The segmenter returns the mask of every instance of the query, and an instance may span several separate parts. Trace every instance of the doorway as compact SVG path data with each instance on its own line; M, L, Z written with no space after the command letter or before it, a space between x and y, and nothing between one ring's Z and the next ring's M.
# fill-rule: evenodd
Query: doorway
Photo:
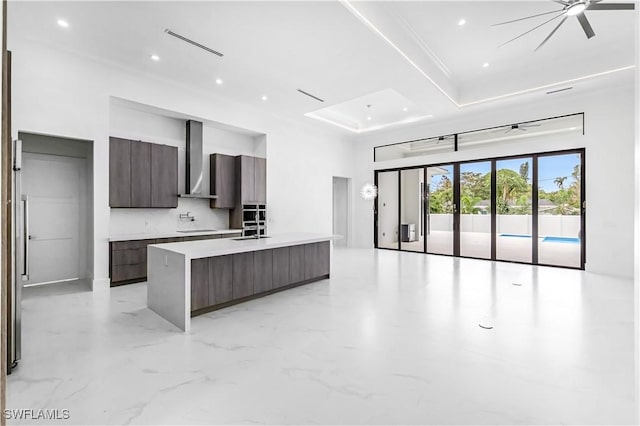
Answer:
M62 282L80 282L84 285L93 276L92 181L92 144L86 141L20 132L21 150L21 168L15 172L16 239L17 277L24 288Z
M334 241L334 245L337 246L347 247L349 245L350 231L349 221L350 213L350 179L341 177L333 177L333 235L339 235L343 238Z

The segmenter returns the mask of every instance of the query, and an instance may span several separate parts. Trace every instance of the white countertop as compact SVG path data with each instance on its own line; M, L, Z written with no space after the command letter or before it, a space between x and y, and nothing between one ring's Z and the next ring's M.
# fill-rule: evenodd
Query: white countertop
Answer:
M242 233L242 229L223 229L219 230L196 232L176 232L178 231L159 233L139 234L123 235L109 236L109 242L130 241L135 240L156 239L165 238L188 237L194 236L217 235L221 234Z
M231 254L263 250L313 243L338 239L342 237L337 235L325 234L301 233L292 233L288 234L281 234L259 239L235 240L231 238L158 244L148 246L153 247L181 254L188 258L193 259L226 255Z

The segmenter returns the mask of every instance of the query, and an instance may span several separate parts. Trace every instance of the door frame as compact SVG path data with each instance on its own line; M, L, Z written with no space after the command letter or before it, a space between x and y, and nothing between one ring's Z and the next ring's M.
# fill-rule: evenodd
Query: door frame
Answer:
M416 253L433 254L437 255L514 263L555 267L570 269L584 270L586 262L586 175L585 167L586 148L573 148L562 150L518 154L506 156L481 158L462 161L452 161L374 170L374 183L379 191L379 173L390 172L396 172L398 176L398 248L379 247L378 240L378 196L374 201L374 247L378 249ZM580 267L558 265L542 264L538 262L538 194L538 157L572 154L580 154L580 172L581 184L580 193L581 201L580 224L581 229L580 242ZM447 254L427 253L427 203L423 196L422 208L423 212L423 226L425 231L423 252L401 249L400 233L402 200L401 185L402 171L423 168L425 179L425 193L427 189L427 167L453 166L454 203L456 207L454 211L454 255ZM497 233L497 216L496 207L497 172L496 165L497 161L513 159L531 157L532 169L531 195L532 203L532 262L525 262L496 259ZM460 256L460 165L478 162L491 162L491 259L466 256Z

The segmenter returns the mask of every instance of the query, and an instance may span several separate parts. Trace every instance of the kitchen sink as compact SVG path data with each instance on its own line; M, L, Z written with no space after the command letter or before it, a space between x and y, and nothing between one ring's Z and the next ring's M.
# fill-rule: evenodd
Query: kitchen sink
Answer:
M243 237L233 238L231 239L236 241L249 240L255 240L267 238L271 238L268 236L260 236L260 238L259 238L256 236L245 236Z
M188 230L179 230L175 232L182 233L193 233L204 232L208 232L217 231L214 229L192 229Z

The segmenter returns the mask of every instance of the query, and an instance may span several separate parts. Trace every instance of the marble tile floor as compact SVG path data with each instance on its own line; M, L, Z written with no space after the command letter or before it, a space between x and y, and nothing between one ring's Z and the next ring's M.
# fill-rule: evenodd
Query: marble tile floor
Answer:
M382 250L334 249L331 280L326 280L194 318L190 334L182 333L146 308L146 283L117 287L103 293L34 290L23 302L23 360L8 380L8 408L46 408L69 409L71 418L54 424L557 424L635 424L633 302L633 281L569 270Z

